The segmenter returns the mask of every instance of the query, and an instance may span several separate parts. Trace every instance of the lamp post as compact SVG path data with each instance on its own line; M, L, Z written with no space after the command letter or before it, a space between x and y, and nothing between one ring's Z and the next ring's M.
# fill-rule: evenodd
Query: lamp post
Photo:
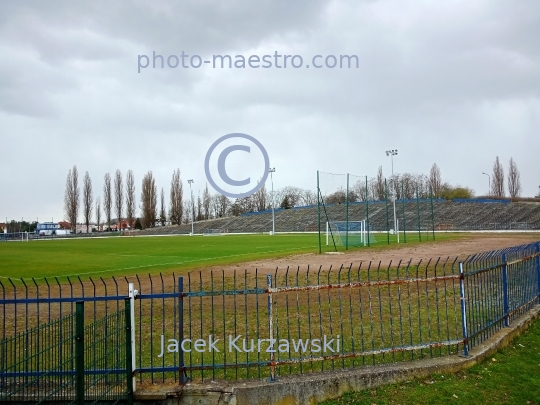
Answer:
M488 176L488 194L490 197L491 193L491 186L490 175L484 172L481 173L487 176Z
M393 202L394 225L394 232L396 233L397 237L397 241L399 244L399 232L397 231L397 227L396 206L396 202L395 181L393 169L393 157L397 155L398 154L398 150L396 149L392 149L394 150L388 150L386 151L386 155L391 157L392 174Z
M271 168L270 167L269 172L271 176L271 194L272 218L272 235L275 235L275 223L274 204L274 197L273 182L273 178L272 174L275 172L275 168Z
M190 186L190 190L192 206L192 222L191 220L192 230L191 234L193 237L194 233L194 206L192 188L192 183L194 183L193 179L189 179L188 182Z

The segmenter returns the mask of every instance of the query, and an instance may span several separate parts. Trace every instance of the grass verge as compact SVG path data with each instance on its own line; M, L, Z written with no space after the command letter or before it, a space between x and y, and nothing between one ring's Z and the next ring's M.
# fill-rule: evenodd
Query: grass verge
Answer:
M323 405L362 404L374 404L378 405L397 404L485 404L493 405L502 404L525 404L534 405L540 404L540 321L537 320L531 327L509 345L482 363L455 374L436 374L427 379L415 380L405 383L384 386L374 389L347 394L336 400L325 401Z

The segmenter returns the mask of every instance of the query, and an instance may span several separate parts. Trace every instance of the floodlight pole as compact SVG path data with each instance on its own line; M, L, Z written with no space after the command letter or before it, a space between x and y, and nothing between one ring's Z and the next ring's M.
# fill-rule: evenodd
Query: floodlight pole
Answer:
M394 225L394 232L396 233L397 237L397 241L399 244L399 233L397 230L397 226L396 205L396 198L395 181L393 167L393 157L397 155L399 150L395 149L393 150L388 150L386 151L386 155L391 157L392 176L393 202Z
M490 175L484 172L481 173L483 174L487 176L488 176L488 194L490 197L491 193L491 186Z
M192 206L192 222L191 220L192 230L191 234L193 237L194 233L194 206L192 188L192 183L194 183L193 179L189 179L188 182L190 186L190 190Z
M271 168L270 167L269 172L271 176L271 190L272 199L271 197L272 215L272 235L275 235L275 223L274 204L274 195L273 182L273 178L272 174L275 172L275 168Z

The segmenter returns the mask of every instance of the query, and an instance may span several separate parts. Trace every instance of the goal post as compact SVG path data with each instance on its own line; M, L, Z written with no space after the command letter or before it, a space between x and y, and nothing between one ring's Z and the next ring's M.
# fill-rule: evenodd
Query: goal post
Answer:
M370 222L369 191L368 183L372 184L372 180L368 180L367 176L359 176L348 174L328 173L317 171L317 194L319 238L319 250L321 254L324 246L333 247L333 251L337 251L337 246L343 246L346 250L351 246L369 246L372 240L369 236L370 230ZM363 230L359 230L361 225Z
M13 232L11 233L0 233L0 241L11 241L28 242L29 240L29 232Z
M367 220L355 221L348 220L350 221L338 221L326 222L326 246L330 245L331 239L330 235L332 234L336 246L345 246L345 238L347 238L348 245L357 247L360 246L368 246L368 244L377 243L377 241L372 232L368 237L367 225Z
M365 235L360 236L368 247L375 239L370 237L372 233L381 234L379 242L394 243L406 243L412 239L425 240L429 238L435 240L435 217L438 211L435 202L434 193L428 178L396 174L389 178L383 176L382 168L379 168L377 176L373 177L331 173L317 171L317 203L319 242L319 253L331 249L337 251L339 246L346 250L351 246L358 246L359 231L350 227L349 223L365 221Z

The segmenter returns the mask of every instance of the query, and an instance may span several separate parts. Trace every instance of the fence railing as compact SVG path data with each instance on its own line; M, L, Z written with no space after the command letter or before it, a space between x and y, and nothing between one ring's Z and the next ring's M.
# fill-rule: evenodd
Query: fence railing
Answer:
M75 301L82 300L87 303L85 314L87 322L94 322L117 311L130 286L135 297L134 312L136 370L138 381L161 382L218 379L274 378L291 374L314 372L464 353L487 338L540 301L540 242L466 257L440 258L427 261L367 262L336 267L311 266L258 271L203 271L179 277L174 274L117 278L17 280L0 281L0 314L2 321L0 339L7 339L20 331L39 326L70 313Z
M53 401L58 404L83 405L88 402L94 404L105 402L112 404L120 403L131 404L133 395L131 328L131 299L125 299L125 308L111 314L95 322L85 324L84 309L84 302L77 302L75 312L58 319L20 333L0 341L0 402L34 403L39 404Z
M0 341L0 402L16 400L33 400L37 402L54 400L61 401L74 396L75 392L75 375L70 373L75 367L75 360L76 314L71 314L46 324L17 334L9 338Z

